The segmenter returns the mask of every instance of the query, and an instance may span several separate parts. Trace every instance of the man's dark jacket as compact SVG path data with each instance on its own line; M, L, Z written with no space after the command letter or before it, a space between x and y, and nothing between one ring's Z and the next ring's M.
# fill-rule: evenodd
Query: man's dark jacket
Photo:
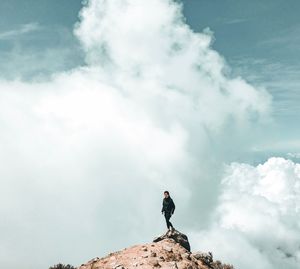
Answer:
M162 208L161 212L164 212L173 214L175 209L175 205L171 197L169 196L170 197L166 198L163 199Z

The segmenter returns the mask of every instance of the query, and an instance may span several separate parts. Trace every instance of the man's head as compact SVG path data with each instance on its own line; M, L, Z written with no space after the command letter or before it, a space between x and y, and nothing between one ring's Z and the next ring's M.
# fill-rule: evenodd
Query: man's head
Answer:
M169 192L168 191L164 191L164 195L166 199L167 198L169 197Z

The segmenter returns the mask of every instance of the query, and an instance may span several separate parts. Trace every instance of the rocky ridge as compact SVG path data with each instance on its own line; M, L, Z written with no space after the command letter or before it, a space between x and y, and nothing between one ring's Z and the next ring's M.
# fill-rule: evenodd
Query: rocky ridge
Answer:
M127 269L140 268L151 269L155 268L160 269L233 269L232 265L223 264L219 261L214 261L213 256L211 252L206 253L197 251L198 252L190 252L190 245L186 235L174 229L158 237L154 238L153 242L139 245L135 245L125 249L111 253L106 256L101 258L97 257L80 266L76 269Z

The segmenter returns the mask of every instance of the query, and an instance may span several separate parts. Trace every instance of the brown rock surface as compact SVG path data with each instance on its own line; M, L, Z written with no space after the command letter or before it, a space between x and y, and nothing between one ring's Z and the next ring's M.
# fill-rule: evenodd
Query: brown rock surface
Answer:
M78 267L78 269L127 269L140 268L151 269L155 268L166 269L206 269L210 268L217 269L230 269L234 267L223 265L218 261L213 263L212 254L197 252L194 254L181 245L182 242L177 242L174 238L162 235L158 241L130 247L107 255L107 256L100 258L97 257ZM176 230L171 232L177 234L176 238L180 237L181 233ZM186 238L188 243L187 236Z

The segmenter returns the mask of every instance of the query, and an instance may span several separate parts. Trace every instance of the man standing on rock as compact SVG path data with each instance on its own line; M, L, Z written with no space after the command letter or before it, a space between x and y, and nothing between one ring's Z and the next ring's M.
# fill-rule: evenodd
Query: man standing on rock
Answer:
M172 224L169 220L174 213L175 207L175 205L171 197L170 196L168 191L164 191L164 197L162 205L162 209L161 211L163 215L163 212L166 220L167 228L171 230L174 230L174 228Z

